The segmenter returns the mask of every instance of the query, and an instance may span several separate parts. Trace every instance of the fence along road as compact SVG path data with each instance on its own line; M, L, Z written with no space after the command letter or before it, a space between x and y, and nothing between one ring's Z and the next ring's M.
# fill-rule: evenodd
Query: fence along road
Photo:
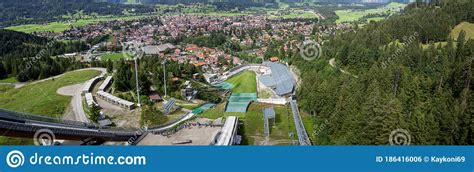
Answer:
M295 127L297 131L298 140L301 146L302 145L311 145L311 142L308 136L302 121L300 116L299 111L296 100L290 100L290 104L292 109L293 116L295 124Z

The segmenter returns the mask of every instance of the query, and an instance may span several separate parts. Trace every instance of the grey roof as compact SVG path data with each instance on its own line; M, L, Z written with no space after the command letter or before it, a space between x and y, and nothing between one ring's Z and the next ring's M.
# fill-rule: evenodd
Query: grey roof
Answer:
M267 108L266 108L262 111L264 112L264 116L266 119L275 118L275 112L273 108L274 107L269 107Z
M271 74L263 75L258 77L258 78L264 85L273 89L277 94L281 96L292 92L295 84L295 81L291 73L288 68L284 65L280 63L270 62L264 62L263 65L268 66L271 70Z
M101 78L103 77L99 76L98 77L94 77L94 78L86 82L85 86L83 88L83 93L87 93L90 92L93 87L92 86Z
M88 107L92 107L93 105L97 105L97 103L95 102L93 98L92 93L85 93L86 102L88 106Z
M259 77L259 79L265 86L270 87L274 87L278 84L275 83L275 81L271 75L263 75Z
M145 54L158 54L161 52L158 50L158 46L145 46L144 49Z
M145 46L144 49L145 54L158 54L163 52L169 49L173 49L177 48L173 45L169 43L164 44L158 45L159 46L153 45Z
M99 120L98 122L100 125L101 126L108 126L112 125L112 122L108 119L101 119L103 120Z
M134 103L128 101L117 97L109 93L102 91L98 91L97 94L98 95L103 97L109 100L110 101L114 102L113 103L125 106L130 107L134 105Z
M112 78L112 76L108 76L108 78L107 76L103 83L99 86L99 91L104 91L106 89L108 89L106 88L110 85Z

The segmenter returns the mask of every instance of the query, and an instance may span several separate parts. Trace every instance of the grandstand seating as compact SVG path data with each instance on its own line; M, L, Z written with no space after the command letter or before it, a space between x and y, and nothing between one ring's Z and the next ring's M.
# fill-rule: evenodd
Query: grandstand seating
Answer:
M230 97L226 106L226 112L240 112L245 113L251 101L256 101L257 99L257 94L255 93L233 93Z
M220 82L222 83L215 84L212 86L227 90L232 89L234 87L233 84L225 82Z

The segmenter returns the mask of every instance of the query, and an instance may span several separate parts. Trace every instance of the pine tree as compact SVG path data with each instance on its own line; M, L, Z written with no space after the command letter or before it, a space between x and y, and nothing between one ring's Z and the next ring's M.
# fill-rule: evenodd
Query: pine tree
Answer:
M382 129L386 113L386 108L383 104L385 103L382 97L382 93L380 89L379 82L374 80L370 84L367 90L367 95L365 101L362 106L362 113L366 122L366 126L364 128L365 134L361 140L360 144L385 144L385 142L378 137L381 133L380 129ZM362 139L365 140L367 141L362 141Z
M457 40L457 44L456 49L457 47L456 54L456 60L458 63L461 59L463 55L463 51L465 42L465 38L466 32L463 30L462 29L458 36Z
M112 73L113 71L113 62L109 59L108 58L106 66L107 70L108 73Z
M0 61L0 79L3 79L7 77L7 75L8 75L6 70L4 66L4 63Z
M89 119L94 122L97 122L99 120L100 116L100 107L98 106L93 105L90 109L90 114Z

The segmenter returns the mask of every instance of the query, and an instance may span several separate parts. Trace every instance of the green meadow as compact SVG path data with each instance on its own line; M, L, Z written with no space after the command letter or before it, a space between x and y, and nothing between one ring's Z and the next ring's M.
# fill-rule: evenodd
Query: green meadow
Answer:
M257 92L256 83L256 76L255 72L251 71L244 71L232 77L225 82L227 82L233 84L232 92L235 93L255 93Z
M95 76L99 75L99 71L91 70L86 70L84 71L75 71L66 73L62 76L53 80L48 80L37 83L30 83L23 87L16 89L8 89L4 92L0 92L0 108L3 108L20 112L24 112L53 117L62 117L63 113L70 102L72 97L60 95L55 92L62 87L80 83L87 81Z
M336 23L340 23L357 21L367 15L372 14L394 13L399 10L404 8L407 5L405 4L392 2L392 3L385 5L387 6L372 9L364 10L350 10L352 9L344 10L337 10L335 11L336 15L340 18L336 21ZM372 18L372 20L382 20L379 18Z
M79 27L84 26L90 24L97 23L103 21L124 20L130 20L142 18L147 16L119 16L121 17L113 16L100 16L97 18L91 18L75 20L71 22L64 21L62 22L52 22L44 24L28 24L16 26L11 26L4 29L7 29L22 32L28 33L35 32L42 32L46 31L57 32L62 32L68 29L72 26L75 27Z

